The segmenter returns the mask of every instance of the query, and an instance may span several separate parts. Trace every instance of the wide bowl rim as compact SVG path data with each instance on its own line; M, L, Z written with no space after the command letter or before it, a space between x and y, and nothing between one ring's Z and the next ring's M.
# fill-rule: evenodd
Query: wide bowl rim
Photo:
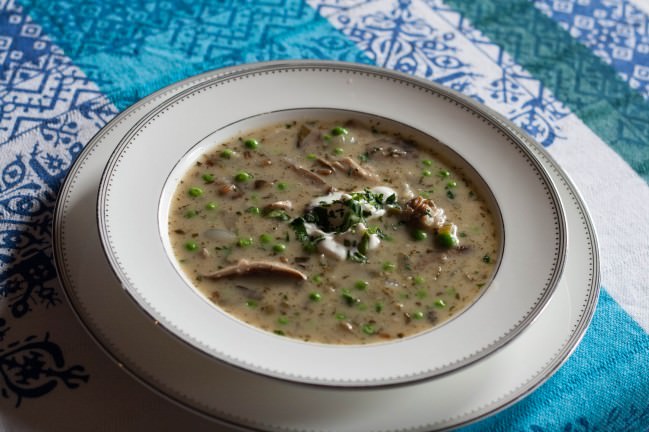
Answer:
M308 384L331 386L359 387L401 384L431 377L450 372L480 359L504 346L534 321L551 297L561 276L564 262L567 236L565 217L562 204L552 180L542 165L524 144L523 139L485 108L464 96L433 83L376 67L338 62L304 61L263 63L210 80L187 89L157 107L135 125L122 139L112 154L102 175L97 202L97 217L102 246L115 275L132 298L151 319L184 342L214 357L214 352L207 352L193 341L179 334L160 317L142 305L141 301L131 290L131 284L114 253L106 227L106 198L109 193L112 170L122 156L122 152L139 130L160 113L178 101L193 93L199 92L212 85L229 80L236 80L245 75L285 68L301 70L315 70L330 69L348 71L352 73L367 73L402 81L412 86L422 86L443 96L471 110L472 114L483 116L509 140L515 142L535 166L545 185L549 185L549 193L557 211L559 238L557 246L557 258L555 267L547 282L546 287L529 313L512 329L503 337L485 348L481 352L455 362L451 366L405 376L356 380L348 377L344 379L335 379L291 374L290 371L278 371L243 362L217 354L215 358L248 370L277 378Z

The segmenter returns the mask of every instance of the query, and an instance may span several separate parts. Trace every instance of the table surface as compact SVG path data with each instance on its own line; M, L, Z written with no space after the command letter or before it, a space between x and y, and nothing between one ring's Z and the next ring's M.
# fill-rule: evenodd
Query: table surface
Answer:
M465 428L469 430L510 431L649 431L649 283L646 273L649 257L649 3L643 0L484 0L480 2L453 0L276 0L263 2L200 0L0 0L0 395L0 429L25 431L80 430L222 430L218 426L181 408L150 391L121 370L91 341L66 302L52 261L52 217L58 191L73 162L94 134L117 114L153 91L195 74L225 66L279 59L328 59L373 64L430 80L462 93L494 109L542 144L574 182L590 211L599 241L602 288L594 318L580 345L562 367L536 391L497 414Z

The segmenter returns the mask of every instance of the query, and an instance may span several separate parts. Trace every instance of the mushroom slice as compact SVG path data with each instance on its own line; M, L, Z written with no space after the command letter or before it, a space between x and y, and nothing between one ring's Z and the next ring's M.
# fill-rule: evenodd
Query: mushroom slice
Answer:
M214 279L218 279L235 276L242 276L260 273L272 273L285 276L296 279L306 280L307 276L302 272L284 264L267 261L250 261L242 258L237 264L230 266L208 274L203 275L203 277Z
M377 179L377 175L366 169L362 167L355 161L351 157L346 157L334 163L340 167L340 168L346 170L349 175L359 177L365 179Z
M328 161L320 157L317 157L316 160L317 162L326 168L331 169L329 170L335 171L335 167Z
M293 206L291 201L289 200L281 200L283 201L278 201L267 205L266 207L265 205L265 210L271 210L276 209L288 211L292 210Z
M289 159L285 159L285 161L295 172L311 181L314 185L323 186L331 189L331 185L328 183L318 175L303 167L296 164Z
M301 175L307 178L312 181L312 183L319 185L326 186L330 186L326 181L316 174L300 166L291 165L292 169Z
M307 125L302 124L298 132L296 143L296 148L301 148L313 145L319 144L321 139L321 135L318 129Z

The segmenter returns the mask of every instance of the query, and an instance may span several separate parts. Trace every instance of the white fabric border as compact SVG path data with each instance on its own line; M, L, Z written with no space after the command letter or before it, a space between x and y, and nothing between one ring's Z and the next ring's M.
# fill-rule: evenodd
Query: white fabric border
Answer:
M607 291L640 325L649 334L649 280L647 273L649 258L649 186L627 163L594 133L578 117L573 115L564 120L563 127L567 134L566 139L550 147L549 151L575 183L585 201L594 222L599 242L603 285Z

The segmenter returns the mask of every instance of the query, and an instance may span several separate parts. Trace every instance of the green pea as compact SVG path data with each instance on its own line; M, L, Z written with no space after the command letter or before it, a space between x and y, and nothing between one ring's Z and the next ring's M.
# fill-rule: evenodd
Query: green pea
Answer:
M214 202L210 202L206 204L205 207L208 210L213 210L217 208L217 204Z
M245 211L247 212L256 215L260 215L261 213L261 209L258 207L250 207Z
M331 134L334 136L348 135L348 130L342 127L338 126L339 127L335 127L331 130Z
M428 235L426 231L419 229L417 229L413 231L413 236L415 240L420 241L426 240L428 237Z
M443 248L449 249L454 247L458 245L459 241L456 236L455 236L450 233L445 232L441 232L436 236L436 241L439 246Z
M242 238L238 240L238 246L241 247L247 247L252 245L253 243L253 239L250 237L246 238Z
M281 253L285 251L286 249L286 245L282 244L277 244L273 246L273 251L277 253Z
M412 317L413 319L420 320L424 318L424 313L420 311L418 311L414 313L413 312Z
M230 149L225 149L220 153L220 157L225 159L229 159L233 156L234 152Z
M189 219L194 217L199 213L195 210L188 210L184 213L184 217Z
M252 175L244 171L241 171L234 176L235 181L240 182L245 182L249 181L252 177Z
M428 170L422 170L421 174L423 175L421 176L427 177L432 176L432 171Z
M289 323L289 321L288 317L284 316L279 316L277 320L278 324L285 325Z
M450 172L447 170L440 170L438 174L440 177L445 178L450 176Z
M362 326L362 332L368 335L373 335L376 331L375 327L371 324L366 324Z
M491 261L491 259L490 255L486 254L482 257L482 261L486 263L490 263Z
M413 280L416 285L420 285L424 283L425 281L425 279L421 276L415 276Z
M363 280L359 280L355 282L355 288L359 290L365 290L369 286L369 282Z
M338 156L344 154L344 149L340 147L338 147L334 149L334 154Z
M321 300L322 297L320 293L316 292L311 292L309 295L309 299L316 302Z
M257 149L259 145L259 142L255 139L248 139L244 141L244 145L249 149Z
M247 300L245 304L246 304L247 307L252 308L256 308L258 305L257 301L253 300Z
M383 304L379 302L377 302L376 304L375 302L374 308L375 312L380 313L383 309Z
M422 160L422 164L426 166L432 166L433 162L432 160L424 159L426 160Z
M273 239L271 238L273 237L268 234L261 234L259 237L259 239L262 244L266 244L270 243Z
M195 251L199 248L198 247L197 243L193 241L190 241L185 243L185 249L191 252Z
M457 182L455 181L449 181L446 186L448 188L455 188L457 186Z
M322 283L323 279L322 275L318 274L316 275L315 275L311 278L314 283L317 284L318 284Z
M393 263L387 261L383 263L382 267L384 271L389 272L393 271L396 269L396 265Z
M288 189L288 184L285 182L278 182L276 186L278 190L284 191Z
M215 175L213 174L207 173L202 175L202 179L207 183L212 183L215 179Z
M188 190L188 194L193 197L199 197L203 194L203 190L201 188L197 187L192 187Z
M441 309L446 307L446 302L442 299L438 299L434 302L434 306Z
M335 318L338 320L342 320L346 319L346 318L345 314L341 313L336 313Z
M307 159L311 160L315 160L317 159L317 155L312 153L307 155Z

